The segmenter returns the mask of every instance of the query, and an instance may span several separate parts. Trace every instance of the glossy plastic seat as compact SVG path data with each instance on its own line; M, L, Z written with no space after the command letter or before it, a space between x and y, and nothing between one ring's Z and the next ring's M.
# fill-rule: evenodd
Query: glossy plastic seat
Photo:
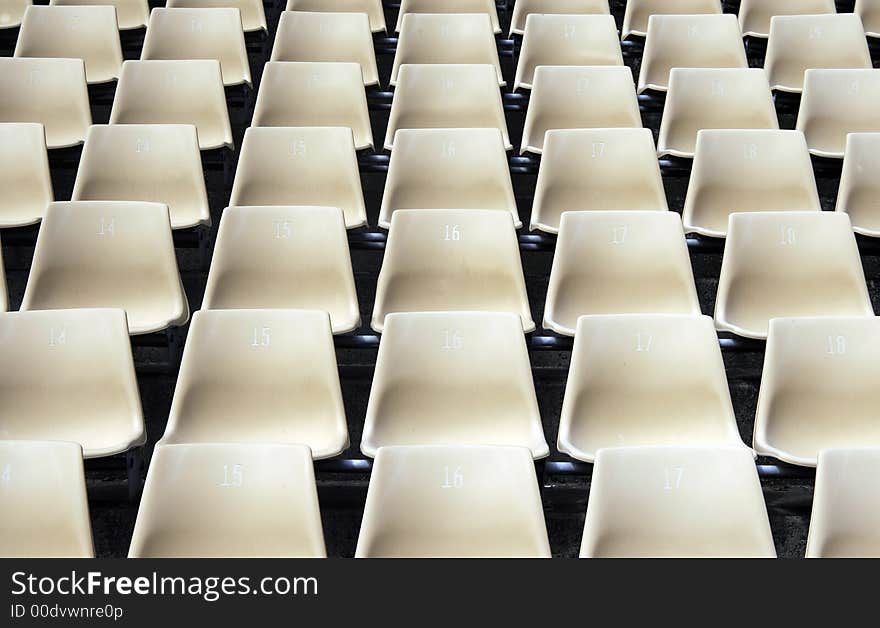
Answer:
M610 15L609 0L516 0L512 10L509 34L524 34L527 19L530 14L538 14L549 15L553 14L572 15L595 14Z
M866 36L874 38L880 37L880 1L876 0L856 0L854 10L855 14L860 16L863 23Z
M286 11L331 12L367 13L370 20L372 32L386 31L385 14L382 0L287 0Z
M243 30L247 33L268 30L264 6L262 0L166 0L166 8L188 8L192 9L205 8L239 8Z
M721 0L627 0L625 10L621 32L621 38L625 39L632 35L645 37L648 31L650 16L655 15L685 15L722 14L722 5Z
M48 160L44 129L40 123L0 123L0 228L18 227L34 224L40 221L47 205L54 200L54 196Z
M769 37L772 16L783 15L809 15L832 14L836 12L835 0L741 0L738 15L743 35L746 36L765 39Z
M408 14L460 14L483 13L489 15L493 32L497 34L501 32L497 13L496 2L492 0L401 0L395 31L400 32L404 16Z
M880 237L880 133L849 133L847 137L845 152L835 210L849 214L855 233L873 237Z
M132 30L145 28L149 22L150 9L148 0L49 0L49 6L103 6L107 5L115 7L116 11L117 26L120 31Z
M20 26L22 19L27 8L32 5L32 0L0 0L0 30L16 28Z

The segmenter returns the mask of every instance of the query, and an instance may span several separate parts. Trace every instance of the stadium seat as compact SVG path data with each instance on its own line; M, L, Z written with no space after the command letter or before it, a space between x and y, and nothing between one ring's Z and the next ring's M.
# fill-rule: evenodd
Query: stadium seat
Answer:
M245 33L268 30L264 6L262 0L166 0L166 8L188 8L192 9L203 8L235 8L239 9L243 29Z
M658 163L651 129L565 129L547 131L533 201L530 228L550 233L558 233L561 214L566 211L601 210L667 210L668 206Z
M767 337L769 320L774 318L800 316L874 316L856 243L848 215L838 212L783 212L731 213L715 305L716 328L747 337L762 339Z
M129 558L191 557L198 558L275 557L321 558L326 556L311 453L307 446L288 444L216 444L182 444L157 446L151 461L129 551Z
M359 150L373 147L373 140L361 66L357 63L277 62L269 62L265 64L253 116L252 127L347 127L353 135L355 148Z
M371 325L375 331L382 333L386 314L397 312L457 311L488 311L517 313L521 318L524 331L529 332L535 329L530 313L514 224L506 211L469 209L465 210L397 210L392 216L382 267L379 275Z
M628 314L639 313L700 315L700 310L689 256L680 217L674 212L620 210L566 212L562 214L545 306L543 327L563 335L574 336L579 316L595 314Z
M745 446L740 436L728 387L724 363L711 316L641 314L584 316L578 319L559 427L558 450L580 460L594 462L597 451L605 447L664 445L712 447Z
M705 129L778 129L778 119L765 71L759 68L749 69L725 68L673 68L670 72L669 88L662 116L658 141L658 154L689 158L693 158L698 131Z
M403 129L397 132L395 148L391 155L378 223L381 228L390 228L392 213L399 209L490 209L510 212L517 229L521 226L512 184L504 142L500 130L493 128L479 129Z
M769 36L772 16L780 15L810 15L831 14L836 12L835 0L768 0L741 0L738 14L742 32L744 36L767 39Z
M47 154L45 135L42 125L38 123L0 123L0 228L19 227L38 223L44 214L46 206L54 200L54 195Z
M503 135L506 149L512 148L508 135L507 126L495 69L492 65L432 65L403 65L399 68L397 85L393 96L391 112L384 143L384 149L392 150L397 129L417 128L498 128Z
M71 199L75 201L140 201L161 203L168 206L172 230L212 224L196 129L193 125L120 125L93 125L88 131Z
M364 425L361 452L373 458L382 447L398 445L506 445L527 447L535 458L547 457L549 450L543 431L521 319L512 312L444 312L391 313L385 319Z
M625 66L539 66L535 72L535 79L525 120L521 151L541 154L546 131L556 129L601 128L642 128L642 122L631 70Z
M11 312L0 315L0 429L4 439L70 441L79 443L86 458L115 455L146 443L146 434L125 313L119 309L60 309L56 310Z
M103 6L107 5L114 6L116 10L117 27L121 31L125 31L146 28L150 14L149 0L49 0L49 6Z
M855 232L867 236L880 237L880 133L849 133L847 137L845 153L836 205L836 211L846 212L850 217Z
M625 39L632 35L643 37L647 35L650 17L654 15L681 15L722 14L722 0L627 0L625 10L621 32L621 38Z
M348 447L348 433L329 318L326 312L314 310L272 309L203 310L195 313L190 325L166 430L160 444L196 443L285 443L308 445L315 459L336 456Z
M32 5L32 0L0 0L0 30L18 28L20 25L27 8Z
M313 309L328 312L333 333L346 333L359 327L360 316L343 214L337 207L228 207L223 211L202 307L208 309Z
M484 13L490 16L493 33L501 33L497 12L496 2L492 0L401 0L395 31L400 32L404 16L408 14L455 14Z
M368 13L372 32L386 32L385 14L382 0L287 0L286 11L329 12L343 12Z
M251 127L245 131L229 206L254 206L309 205L341 208L344 213L347 229L366 225L366 214L354 144L350 130L342 127L319 127L285 128Z
M862 20L866 35L869 37L876 38L880 37L880 2L877 0L856 0L854 11Z
M110 124L192 124L196 126L201 150L233 148L232 134L219 62L215 60L153 60L149 61L125 61L110 115Z
M822 210L809 153L803 134L792 130L735 130L713 129L698 131L693 164L682 216L685 232L723 238L727 235L729 215L733 212Z
M550 547L534 465L527 449L518 447L464 446L402 446L382 448L378 453L372 472L355 557L460 558L493 557L551 558Z
M69 442L19 441L0 440L0 558L94 558L94 549L81 450L77 444Z
M58 202L50 204L43 219L21 308L22 311L106 307L126 309L129 330L132 335L154 332L187 323L189 312L176 261L167 206L156 203L102 201L98 202Z
M596 456L581 548L581 557L679 557L776 558L775 547L760 483L751 451L745 447L676 447L622 447L601 449Z
M571 15L590 14L610 15L609 0L516 0L513 6L509 34L524 35L527 18L531 14L542 14L546 15L557 14Z

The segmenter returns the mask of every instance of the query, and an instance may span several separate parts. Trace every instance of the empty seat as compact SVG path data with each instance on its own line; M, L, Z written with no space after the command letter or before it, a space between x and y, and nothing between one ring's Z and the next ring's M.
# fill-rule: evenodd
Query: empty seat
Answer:
M848 216L844 212L760 212L731 214L715 306L716 328L752 338L767 338L769 319L794 316L874 316L857 247Z
M545 306L543 327L564 335L574 336L578 319L581 315L647 313L700 315L700 310L689 255L680 218L675 212L643 211L588 211L566 212L562 214Z
M397 132L395 148L391 155L379 217L379 227L389 228L393 212L400 209L493 209L509 212L517 228L521 226L513 190L504 141L499 129L403 129Z
M880 1L876 0L856 0L854 10L857 15L859 15L863 23L864 29L867 36L874 38L880 37Z
M698 131L705 129L778 129L778 119L765 71L761 69L741 69L673 68L670 72L669 88L662 116L658 141L658 154L693 158Z
M880 238L880 133L849 133L847 137L845 153L836 204L836 211L846 212L850 217L855 233Z
M150 9L148 0L49 0L49 6L96 6L109 5L115 7L116 11L117 26L120 31L139 29L145 28L149 22Z
M127 61L123 63L123 70L117 89L110 116L110 124L191 124L196 126L201 150L234 147L220 66L218 60L152 60L148 61Z
M0 228L17 227L34 224L40 221L47 205L54 200L52 183L50 174L44 129L40 123L0 123Z
M172 229L188 228L200 225L210 225L211 219L196 129L193 125L123 125L94 125L89 130L83 150L72 195L73 201L141 201L161 203L168 206Z
M385 14L382 0L287 0L286 11L337 12L368 13L372 32L386 31Z
M280 207L228 207L223 211L202 307L206 309L313 309L328 312L333 333L345 333L359 327L360 316L343 214L341 209L333 207L313 207L284 206Z
M597 454L593 472L580 555L584 557L751 557L775 558L775 547L760 483L751 451L744 447L714 448L713 447L623 447L602 449Z
M501 33L497 12L495 0L401 0L395 31L401 31L402 24L404 16L411 13L424 14L455 14L484 13L490 16L493 33Z
M20 26L23 17L27 8L32 5L32 0L0 0L0 30L7 29L16 28Z
M392 216L382 267L379 275L371 325L375 331L382 332L386 314L395 312L474 311L511 312L519 315L526 333L535 329L530 313L514 224L506 211L470 210L397 210Z
M277 62L269 62L265 64L251 124L255 127L347 127L353 136L355 146L358 150L373 147L373 139L361 67L358 63Z
M366 213L355 149L350 130L342 127L264 128L250 127L245 132L230 200L230 206L257 206L308 205L340 208L344 212L347 229L366 225Z
M11 312L0 315L0 433L4 439L71 441L82 445L82 453L86 458L113 455L144 444L146 435L125 313L119 309L60 309L56 310Z
M129 551L129 558L189 557L206 558L259 557L287 557L320 558L326 556L311 453L306 446L289 444L178 444L157 446L151 461Z
M608 0L517 0L513 5L509 34L524 34L527 19L530 14L542 14L546 15L555 14L573 15L582 14L596 14L609 15L610 11Z
M765 39L769 37L772 16L780 15L811 15L830 14L836 12L835 0L741 0L738 15L743 35L753 37Z
M625 66L539 66L535 72L535 79L525 120L521 152L542 153L546 131L556 129L601 128L642 128L642 122L633 80L630 68Z
M374 463L355 555L359 558L382 557L516 557L549 558L551 554L534 465L527 449L518 447L462 446L402 446L381 448Z
M326 312L315 310L274 309L239 310L203 310L195 313L190 325L166 430L160 444L225 442L244 443L285 443L308 445L315 459L335 456L348 447L348 433L329 318Z
M54 202L48 206L40 228L32 265L21 307L22 311L104 307L126 309L130 334L151 333L187 323L189 312L176 261L167 206L156 203L99 201Z
M268 30L264 6L262 0L166 0L166 8L239 8L243 30L247 33Z
M646 37L648 31L650 16L655 15L681 15L722 14L722 0L627 0L625 10L621 32L621 38L625 39L631 35Z
M94 552L81 449L76 443L36 441L0 441L0 555L4 558L94 558Z
M791 130L724 130L715 129L698 131L693 164L682 216L686 232L715 237L726 237L729 214L736 212L821 210L812 164L803 133Z
M385 319L365 420L361 449L365 455L374 457L381 447L396 445L509 445L527 447L535 458L545 457L550 452L543 431L522 324L518 314L498 312L422 312L389 314Z

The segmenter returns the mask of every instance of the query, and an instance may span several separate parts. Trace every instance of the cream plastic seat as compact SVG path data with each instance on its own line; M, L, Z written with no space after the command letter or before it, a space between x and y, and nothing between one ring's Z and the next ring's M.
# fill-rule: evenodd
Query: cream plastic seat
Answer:
M32 0L0 0L0 30L15 28L19 27L27 8L32 5Z
M745 447L623 447L602 449L597 454L593 473L580 557L752 557L775 558L775 547L760 483L751 452Z
M395 132L399 129L426 128L498 128L501 132L507 149L513 148L508 135L507 126L495 69L492 65L452 65L430 64L426 65L403 65L399 68L397 86L394 92L390 116L384 143L384 149L392 150Z
M0 439L70 441L79 443L86 458L114 455L144 444L146 435L125 313L118 309L68 309L58 310L9 312L0 316L0 426Z
M562 215L545 305L543 327L560 334L573 336L579 316L597 314L681 314L700 315L700 309L689 256L680 217L674 212L620 210L566 212Z
M551 554L535 469L527 449L518 447L462 446L402 446L381 448L373 466L355 557L360 558L383 557L461 558L472 557L491 557L550 558Z
M81 59L53 59L0 57L0 122L32 122L41 123L45 130L47 148L52 149L65 148L81 144L92 121L84 65Z
M511 312L520 315L524 331L529 332L536 328L531 317L514 224L507 212L493 210L432 210L398 210L393 213L382 266L379 276L371 323L371 327L379 333L383 332L386 315L395 312L470 311Z
M45 135L42 125L38 123L0 123L0 228L17 227L38 223L42 217L46 207L54 198L47 153Z
M662 116L658 141L658 156L670 155L689 158L693 158L698 132L703 129L779 129L778 120L766 74L763 69L713 68L673 68L670 72L669 88Z
M166 0L166 8L188 8L192 9L205 8L239 8L243 30L247 33L258 31L268 31L264 6L262 0Z
M0 555L4 558L94 558L94 550L81 449L76 443L36 441L0 441Z
M223 211L202 307L208 309L313 309L328 312L333 333L345 333L356 329L361 322L343 214L337 207L284 207L228 207Z
M673 67L700 68L748 68L748 63L738 22L734 15L701 14L697 15L655 15L650 17L638 83L638 93L648 90L667 91L670 71Z
M721 0L627 0L625 10L621 32L621 38L625 39L631 35L645 37L648 31L650 16L655 15L685 15L722 14L722 5Z
M803 212L760 212L731 214L719 282L715 311L716 327L742 336L761 339L767 337L769 320L774 318L796 316L874 316L856 243L848 216L842 212Z
M793 464L815 467L821 450L833 447L880 446L880 425L877 421L876 407L880 393L876 384L880 369L880 319L869 314L864 316L775 318L770 321L768 338L755 421L753 445L759 454L772 456Z
M563 15L580 15L589 14L610 15L609 0L516 0L513 7L510 25L509 35L517 34L524 35L526 22L529 15L534 14L550 15L554 14Z
M280 62L269 62L265 64L254 112L252 127L346 127L352 130L355 148L359 150L374 146L366 97L360 64L353 63Z
M161 203L168 206L172 230L211 224L211 219L196 129L193 125L121 125L93 125L89 130L82 154L72 195L73 201L140 201Z
M115 7L116 11L117 26L120 31L124 31L145 28L149 22L150 10L148 0L49 0L49 6L98 6L109 5Z
M880 133L851 133L847 135L846 147L836 205L836 211L847 213L850 217L855 232L866 236L880 237Z
M360 64L364 85L377 85L379 80L372 34L366 13L316 12L284 11L281 15L270 60L294 62L354 62Z
M400 33L404 16L408 14L460 14L485 13L490 17L491 25L494 33L501 33L495 0L401 0L399 12L395 30Z
M167 206L156 203L99 201L81 202L57 202L49 205L40 228L32 265L21 307L21 311L103 307L118 307L126 310L131 335L155 332L187 323L189 312L176 261Z
M863 23L866 36L874 38L880 37L880 1L876 0L856 0L854 11L856 15L859 15Z
M197 129L201 151L234 146L220 67L218 60L151 60L147 61L125 61L110 116L110 124L193 124Z
M836 12L835 0L741 0L738 16L743 35L758 38L769 38L772 17L779 15L810 15L831 14Z
M307 446L288 444L215 444L182 444L157 446L151 461L129 551L129 558L191 557L202 558L273 557L321 558L326 556L311 453Z
M556 129L603 128L642 128L642 122L630 67L624 66L539 66L535 72L535 78L525 119L521 152L542 153L546 131Z
M546 131L532 209L530 228L552 233L558 232L561 215L566 211L597 210L653 210L666 211L668 207L652 135L650 129L566 129Z
M393 313L386 316L366 416L360 451L373 458L382 447L397 445L507 445L527 447L535 458L547 457L549 450L542 427L521 320L517 314L500 312L452 312Z
M514 90L521 88L532 89L534 83L535 71L538 66L623 66L623 60L614 17L610 15L550 15L532 14L527 17L524 37L515 75Z
M286 11L329 12L340 12L367 13L370 20L371 30L375 32L386 32L385 14L382 0L287 0Z
M480 129L402 129L396 133L395 149L391 155L378 223L381 228L390 228L392 213L399 209L491 209L509 212L517 229L521 226L512 184L504 142L500 130L493 128Z
M721 238L726 237L729 214L736 212L821 210L812 164L803 133L791 130L724 130L714 129L698 131L693 164L682 216L686 232Z
M230 200L230 206L255 206L310 205L340 208L344 212L347 229L366 225L366 213L355 150L350 130L342 127L316 127L286 128L250 127L245 132Z
M797 120L796 128L804 133L811 153L821 157L843 159L847 133L880 131L880 118L877 114L877 104L880 100L880 70L868 69L810 69L805 72L804 88Z

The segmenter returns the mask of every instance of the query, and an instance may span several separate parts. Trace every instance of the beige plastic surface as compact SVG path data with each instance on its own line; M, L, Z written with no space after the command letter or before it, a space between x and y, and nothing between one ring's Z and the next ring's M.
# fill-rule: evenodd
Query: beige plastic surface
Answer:
M765 71L759 68L749 69L724 68L720 69L704 68L673 68L670 72L669 88L662 116L658 142L658 156L671 155L680 157L693 158L698 131L705 129L778 129L778 119Z
M769 319L796 316L874 316L857 247L848 215L840 212L800 212L760 212L731 214L715 306L716 327L742 336L761 339L767 338Z
M669 445L714 447L743 446L730 398L723 359L711 316L642 314L635 315L581 316L578 321L559 427L558 450L580 460L594 462L597 451L607 447Z
M525 120L522 143L520 152L542 153L546 131L554 129L603 128L642 128L642 122L631 70L625 66L539 66L535 72L535 79Z
M852 133L847 135L846 147L836 204L836 211L845 212L849 215L856 233L873 237L880 237L880 133Z
M329 312L333 333L345 333L356 329L361 322L343 214L340 209L333 207L228 207L223 211L202 307L206 309L314 309Z
M88 128L92 122L84 65L81 59L53 59L0 57L0 122L35 122L44 125L48 149L54 149L75 146L83 143Z
M566 129L548 131L545 135L545 143L540 165L532 209L530 228L550 233L558 233L561 214L566 211L595 210L668 210L667 202L652 135L650 129Z
M550 558L551 554L534 465L527 449L516 447L473 447L412 446L408 447L382 447L374 463L355 555L359 558L382 557L436 557L459 558L493 557Z
M201 151L225 147L233 150L234 146L219 61L213 60L152 60L148 61L125 61L110 115L110 124L193 124L197 129Z
M31 269L21 307L22 311L104 307L123 308L126 312L131 335L155 332L187 323L189 312L176 261L167 206L158 203L95 201L57 202L49 205L40 228Z
M415 128L498 128L501 132L507 149L513 148L508 136L507 126L495 69L492 65L453 65L432 64L428 65L403 65L399 68L397 86L394 93L384 146L388 150L393 149L394 135L398 129Z
M724 238L727 234L729 214L736 212L821 210L812 164L803 134L792 130L724 130L714 129L698 131L694 159L682 216L685 232Z
M877 114L877 104L880 100L880 70L868 69L810 69L805 72L804 88L797 120L796 128L804 133L811 153L817 156L840 159L844 157L847 133L880 131L880 118Z
M268 31L264 7L262 0L166 0L166 8L239 8L242 25L244 32Z
M148 0L49 0L49 6L100 6L107 5L115 7L118 29L121 31L145 28L149 22L150 10Z
M393 212L399 209L490 209L510 212L517 228L521 227L503 137L497 128L481 129L401 129L396 136L395 148L391 155L378 222L380 227L389 229Z
M375 331L382 333L386 314L397 312L461 311L516 312L521 318L524 331L529 332L536 328L530 313L514 223L506 211L469 209L465 210L397 210L392 216L382 268L379 275L371 325Z
M27 8L32 5L32 0L0 0L0 30L14 28L20 26L22 19Z
M385 14L382 0L287 0L286 11L331 12L344 12L367 13L370 20L372 32L386 31Z
M245 132L230 200L230 206L314 205L340 208L344 212L347 229L366 225L366 213L355 149L349 129L340 127L261 127L250 127Z
M593 472L580 557L753 557L776 558L775 548L761 486L751 452L745 447L724 448L680 447L622 447L604 449L598 452Z
M395 31L400 32L404 16L411 13L420 14L456 14L485 13L490 17L493 33L501 33L495 0L401 0Z
M540 14L549 15L553 14L566 15L577 15L592 14L609 15L610 11L608 0L516 0L513 6L509 34L524 34L527 19L530 14Z
M24 441L0 441L0 471L3 475L0 485L0 555L4 558L94 558L94 552L81 449L77 444L66 442Z
M855 13L860 16L867 36L874 38L880 37L880 1L876 0L856 0L854 9Z
M855 317L774 318L770 323L754 429L754 447L759 454L772 456L792 464L816 466L820 450L832 447L880 446L880 427L876 419L878 392L876 384L880 375L880 319L870 315Z
M676 212L622 210L563 212L551 271L545 305L543 327L573 337L579 316L597 314L632 314L639 313L700 315L700 310L688 250L680 218Z
M210 558L255 557L281 557L322 558L326 556L311 454L306 446L286 444L179 444L157 446L151 461L129 551L129 558L188 557Z
M283 443L308 445L316 459L338 455L348 447L348 435L329 317L326 312L314 310L274 309L240 310L202 310L194 314L189 330L166 429L160 444L191 443Z
M373 458L381 447L397 445L509 445L529 448L534 458L545 458L550 452L544 436L521 320L516 314L499 312L461 312L394 313L386 316L366 415L360 451Z
M738 16L743 35L758 38L768 38L770 32L771 20L773 16L782 15L809 15L830 14L836 12L835 0L741 0Z
M722 14L722 0L627 0L625 10L621 32L621 38L625 39L631 35L646 37L648 30L649 20L652 15L681 15Z
M40 221L48 204L54 200L54 194L50 174L44 131L40 123L0 123L0 228L17 227L34 224Z
M270 60L296 62L352 62L360 64L364 85L377 85L379 81L371 29L368 16L362 13L284 11L281 15Z
M72 195L73 201L140 201L161 203L168 206L172 230L211 224L211 219L196 129L193 125L121 125L93 125L89 130L82 154Z
M354 145L359 150L373 147L373 140L365 89L360 65L355 63L283 62L267 62L264 67L252 122L252 127L346 127L353 133Z
M748 63L738 22L734 15L701 14L697 15L655 15L650 17L638 82L638 93L646 90L667 91L670 71L673 67L698 68L748 68Z
M60 310L9 312L0 316L0 439L69 441L79 443L86 458L114 455L146 443L146 435L125 313L118 309L70 309Z

